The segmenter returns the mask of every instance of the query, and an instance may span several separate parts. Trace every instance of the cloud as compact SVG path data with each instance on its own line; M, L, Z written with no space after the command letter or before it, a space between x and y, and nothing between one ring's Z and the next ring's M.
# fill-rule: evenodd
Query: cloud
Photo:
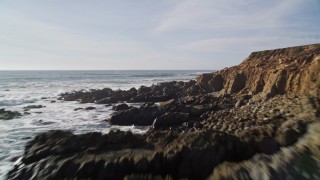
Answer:
M145 41L136 41L128 39L120 39L92 31L86 34L81 34L76 30L63 27L53 23L40 21L36 19L27 17L15 12L8 12L9 16L0 18L2 25L0 32L0 57L1 69L11 69L15 66L19 69L26 67L33 69L42 68L68 68L66 69L77 68L73 65L81 66L81 69L90 68L108 69L117 64L123 65L122 60L126 61L133 57L140 57L146 54L153 54L154 52L150 47L149 43ZM99 62L99 66L93 64Z
M92 34L80 34L73 29L66 28L53 23L41 21L36 19L27 17L15 12L10 12L11 16L0 19L4 26L0 30L0 59L1 69L44 69L48 70L53 69L142 69L195 69L194 65L195 59L187 56L167 52L160 49L156 49L154 44L146 41L136 41L128 39L121 39L103 34L97 34L90 32Z
M0 7L0 59L1 69L208 69L216 69L228 65L237 63L247 54L251 51L319 42L320 34L318 21L320 14L316 8L320 3L316 0L272 0L268 1L254 0L186 0L150 2L146 0L132 3L92 1L94 2L81 1L67 4L63 1L47 2L40 3L35 1L25 2L7 1L2 3Z
M160 22L153 30L159 34L177 34L185 32L189 32L186 37L184 42L176 46L175 49L199 54L204 53L234 53L249 53L253 51L278 48L299 45L314 43L319 43L320 39L320 33L311 28L319 29L319 26L314 24L310 19L304 19L307 15L308 8L310 9L314 4L318 5L317 1L313 0L308 1L302 0L272 0L268 1L252 0L240 0L234 1L230 0L218 1L220 0L202 1L185 0L180 2L173 8L165 14Z
M235 1L229 0L220 1L218 0L204 1L184 0L175 6L171 11L167 12L159 23L154 29L154 31L160 33L177 30L191 29L192 30L204 28L214 30L214 29L243 30L254 29L269 28L282 27L285 23L283 18L296 10L301 4L305 2L304 0L284 0L280 1L276 0L272 0L264 2L259 0L239 0Z

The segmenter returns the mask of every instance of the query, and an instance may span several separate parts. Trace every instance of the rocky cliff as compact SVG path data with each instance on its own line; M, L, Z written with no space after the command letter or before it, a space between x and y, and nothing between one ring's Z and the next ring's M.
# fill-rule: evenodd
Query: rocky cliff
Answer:
M241 64L233 67L227 68L217 72L202 75L197 78L197 84L209 91L231 94L235 93L242 94L250 94L268 98L284 94L304 94L316 97L320 97L320 44L313 44L315 45L310 45L263 51L251 53Z
M146 102L140 107L131 107L125 104L114 106L115 111L107 122L112 125L149 125L151 129L145 134L139 135L128 132L112 131L108 134L94 133L75 135L70 132L60 131L52 131L39 134L26 145L24 154L8 174L8 179L267 179L320 179L320 93L320 44L257 52L253 53L239 65L216 72L202 75L196 81L184 82L168 82L126 91L114 91L108 88L86 92L74 92L61 95L64 100L78 100L83 103L94 102L98 103L139 102ZM159 104L150 102L166 101Z

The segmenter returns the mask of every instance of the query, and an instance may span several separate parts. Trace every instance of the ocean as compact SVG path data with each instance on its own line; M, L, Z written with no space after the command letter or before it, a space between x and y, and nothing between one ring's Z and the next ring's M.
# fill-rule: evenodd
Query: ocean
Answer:
M77 102L66 102L57 100L58 95L65 92L69 92L77 90L83 90L98 89L108 87L114 89L129 89L133 87L137 88L143 85L147 86L161 82L170 81L188 81L194 79L199 75L208 71L187 70L171 71L153 71L150 70L146 71L0 71L0 109L4 108L8 110L24 113L24 107L31 105L41 105L46 107L38 109L31 109L29 113L17 118L10 120L0 120L0 179L4 179L6 174L13 166L15 160L23 154L26 142L33 138L36 133L52 130L69 130L77 134L91 132L99 132L106 133L113 129L130 130L135 133L144 133L148 127L122 126L110 126L105 120L109 118L112 112L111 107L107 107L103 105L91 104L81 104ZM74 111L77 108L84 108L90 106L96 107L96 109L89 111L84 110ZM134 106L138 106L141 104L130 104Z

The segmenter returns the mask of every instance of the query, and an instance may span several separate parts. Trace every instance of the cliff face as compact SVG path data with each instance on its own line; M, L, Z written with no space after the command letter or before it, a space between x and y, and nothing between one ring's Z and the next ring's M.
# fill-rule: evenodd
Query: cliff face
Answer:
M320 44L313 44L315 45L310 45L263 51L258 52L254 52L239 65L216 72L202 75L197 78L197 84L210 91L231 94L235 93L240 94L250 94L268 98L281 94L303 94L315 97L320 97Z

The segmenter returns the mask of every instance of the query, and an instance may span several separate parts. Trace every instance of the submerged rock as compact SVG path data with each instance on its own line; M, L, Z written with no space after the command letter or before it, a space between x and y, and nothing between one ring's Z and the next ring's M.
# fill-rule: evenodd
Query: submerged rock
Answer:
M90 107L86 107L85 110L92 110L96 109L96 107L88 106Z
M1 110L0 108L0 120L8 120L21 116L21 113L20 113L16 111L8 111L10 110L6 111L6 110L2 108Z
M75 108L74 111L84 110L83 109L85 108Z
M25 111L28 111L32 109L38 109L46 107L42 105L30 105L23 108Z

